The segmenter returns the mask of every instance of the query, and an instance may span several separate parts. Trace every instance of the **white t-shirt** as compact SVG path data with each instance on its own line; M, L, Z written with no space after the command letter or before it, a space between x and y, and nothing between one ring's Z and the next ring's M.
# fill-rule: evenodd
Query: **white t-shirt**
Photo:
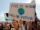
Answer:
M14 27L12 24L11 29L11 30L15 30L16 29L12 27Z
M24 30L25 30L25 26L21 25L20 27L19 25L19 30ZM15 30L15 28L11 28L11 30ZM22 28L23 29L21 29L21 28Z
M24 30L25 30L25 26L21 25L19 28L19 30ZM23 29L21 29L21 28L22 28Z
M27 25L27 30L29 30L29 25Z

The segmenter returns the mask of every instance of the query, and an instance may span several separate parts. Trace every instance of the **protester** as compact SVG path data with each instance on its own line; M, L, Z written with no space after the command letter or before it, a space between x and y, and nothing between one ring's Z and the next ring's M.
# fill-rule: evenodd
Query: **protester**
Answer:
M23 24L22 20L17 21L17 20L14 19L12 22L12 26L13 28L11 29L16 30L24 30Z
M25 30L25 26L23 25L23 21L21 20L19 20L19 29L21 30Z
M34 28L37 29L37 24L34 22L32 22L32 26L35 27L31 29L34 30Z
M26 25L26 21L23 21L23 25L25 26Z
M38 23L38 30L40 30L40 20Z
M2 30L10 30L10 25L7 21L4 25L4 29Z
M19 26L18 21L14 19L12 22L12 26L13 28L11 29L15 30L19 30Z
M25 30L27 30L27 26L26 21L23 21L23 25Z
M3 30L3 25L4 24L0 23L0 30Z

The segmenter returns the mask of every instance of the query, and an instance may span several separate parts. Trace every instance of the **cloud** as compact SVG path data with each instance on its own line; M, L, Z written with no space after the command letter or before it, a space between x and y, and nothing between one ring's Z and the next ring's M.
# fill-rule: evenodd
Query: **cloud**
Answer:
M40 20L40 13L39 15L40 11L40 10L36 10L37 16Z
M1 12L0 15L0 17L4 17L4 12Z
M40 0L35 0L36 4L40 4ZM29 3L33 0L29 0L24 3Z
M29 0L24 3L30 3L32 1L30 0Z
M4 13L8 13L6 12L0 12L0 17L3 17L4 19Z
M40 11L36 10L36 13L39 13Z
M4 13L6 12L0 12L0 21L5 21L4 18Z
M5 21L5 18L4 17L0 17L0 21Z
M5 21L4 13L7 13L5 12L0 12L0 21Z
M36 3L39 4L40 4L40 0L36 0Z

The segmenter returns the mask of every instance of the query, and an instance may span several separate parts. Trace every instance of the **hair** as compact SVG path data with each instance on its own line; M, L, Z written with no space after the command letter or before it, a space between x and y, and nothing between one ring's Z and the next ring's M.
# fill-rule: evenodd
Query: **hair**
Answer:
M18 24L18 21L14 19L11 21L16 21ZM19 23L18 25L18 29L17 30L19 29Z
M16 21L18 24L18 21L14 19L11 21Z
M26 21L23 21L23 24L26 24Z
M5 22L5 25L7 23L8 25L8 22Z

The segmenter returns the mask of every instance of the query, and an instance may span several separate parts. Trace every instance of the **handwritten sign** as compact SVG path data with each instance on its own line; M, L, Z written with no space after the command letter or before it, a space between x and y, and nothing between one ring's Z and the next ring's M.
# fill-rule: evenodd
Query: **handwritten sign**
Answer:
M27 21L35 21L35 4L31 4L25 3L10 3L10 5L9 14L12 14L8 16L10 17L8 18L15 19L19 19Z

